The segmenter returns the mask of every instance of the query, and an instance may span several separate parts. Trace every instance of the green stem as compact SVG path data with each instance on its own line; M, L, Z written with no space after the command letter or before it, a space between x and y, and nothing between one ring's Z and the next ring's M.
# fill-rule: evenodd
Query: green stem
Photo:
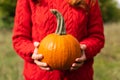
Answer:
M57 27L55 33L59 35L65 35L66 33L65 24L64 19L60 12L55 9L50 9L51 12L56 16L57 20Z

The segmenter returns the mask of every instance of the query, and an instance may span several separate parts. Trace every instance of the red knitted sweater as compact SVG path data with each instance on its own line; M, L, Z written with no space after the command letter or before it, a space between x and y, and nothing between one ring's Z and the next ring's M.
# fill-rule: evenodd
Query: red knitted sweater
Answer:
M20 56L24 59L25 63L24 68L24 72L25 80L93 80L93 70L92 66L93 62L93 58L101 49L104 45L104 39L103 28L103 24L99 6L98 1L94 4L96 5L91 6L89 11L87 15L85 9L73 7L68 4L65 0L41 0L41 1L40 5L37 5L30 0L18 0L17 2L15 19L13 33L13 38L12 36L13 41L13 45L15 50L19 56ZM66 29L67 33L72 35L77 38L81 45L82 44L86 44L87 46L87 48L85 52L87 59L83 65L82 67L75 71L62 71L54 70L49 72L47 71L41 70L37 65L33 63L33 61L31 58L34 48L33 43L35 41L41 41L46 35L54 32L56 28L56 19L54 15L49 11L52 8L59 10L62 14L65 20L66 25ZM89 1L91 0L86 0Z

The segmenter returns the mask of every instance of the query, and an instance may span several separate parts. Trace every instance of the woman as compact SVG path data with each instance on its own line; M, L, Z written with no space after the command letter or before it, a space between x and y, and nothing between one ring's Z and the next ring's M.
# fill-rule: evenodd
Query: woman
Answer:
M14 48L18 55L22 57L24 61L24 74L25 80L93 80L93 64L95 55L98 54L103 47L104 45L104 35L102 18L100 10L98 3L98 0L18 0L17 2L15 19L13 31L13 35L12 40L13 38L13 44ZM79 58L75 59L75 63L72 64L70 69L65 71L55 70L51 70L49 66L45 63L39 61L43 59L43 58L42 54L37 54L37 47L41 44L37 43L39 42L47 35L54 32L56 28L56 20L55 15L51 14L50 9L57 9L63 16L65 20L66 28L67 33L68 33L74 36L80 43L80 47L83 51L83 55Z

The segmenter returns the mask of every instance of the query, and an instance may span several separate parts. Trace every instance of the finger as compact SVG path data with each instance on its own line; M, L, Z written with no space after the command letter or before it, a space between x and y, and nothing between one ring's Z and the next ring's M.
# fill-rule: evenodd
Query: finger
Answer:
M32 59L38 60L42 60L43 59L43 55L41 54L33 54L32 57Z
M82 66L83 62L79 63L73 63L72 66L74 68L80 68L78 67Z
M84 44L80 44L80 48L83 50L84 50L88 47Z
M85 60L84 57L79 57L81 58L77 58L76 57L75 62L80 63L84 61Z
M39 60L34 60L34 61L42 70L46 70L50 71L51 69L50 68L46 63L38 61Z
M70 70L71 71L77 70L78 68L71 67Z
M36 47L38 47L40 43L38 42L34 42L34 47L38 48Z
M51 71L49 70L52 70L48 67L39 67L43 70Z
M76 70L81 66L82 66L83 62L79 64L73 63L71 68L70 69L71 71Z
M84 52L80 58L76 58L75 61L76 62L82 62L86 60L86 56Z
M33 54L38 54L38 48L35 48Z
M38 66L43 67L48 67L47 63L41 62L37 60L34 60L34 61Z

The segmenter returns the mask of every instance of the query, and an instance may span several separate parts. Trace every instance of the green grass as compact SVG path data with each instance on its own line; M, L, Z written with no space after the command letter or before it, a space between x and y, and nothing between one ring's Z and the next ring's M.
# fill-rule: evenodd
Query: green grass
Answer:
M110 24L106 24L105 27L105 32L106 42L105 46L102 50L100 54L95 57L95 61L94 68L95 72L94 73L94 80L120 80L120 67L119 69L120 65L120 36L119 38L120 32L120 23L112 23ZM23 80L22 72L23 68L23 62L21 58L16 54L15 53L12 47L11 36L12 36L11 31L12 30L0 30L0 53L1 51L0 56L0 80Z
M93 79L98 80L120 80L120 58L119 60L120 56L120 36L119 38L120 34L120 30L119 32L120 28L120 23L114 23L110 24L106 24L105 27L105 33L106 41L104 49L102 50L100 54L95 57L95 61L94 68L95 72L94 75L95 73L95 78Z
M22 73L22 68L23 62L15 53L12 47L11 36L11 31L7 30L8 31L4 30L0 30L0 80L23 80Z

